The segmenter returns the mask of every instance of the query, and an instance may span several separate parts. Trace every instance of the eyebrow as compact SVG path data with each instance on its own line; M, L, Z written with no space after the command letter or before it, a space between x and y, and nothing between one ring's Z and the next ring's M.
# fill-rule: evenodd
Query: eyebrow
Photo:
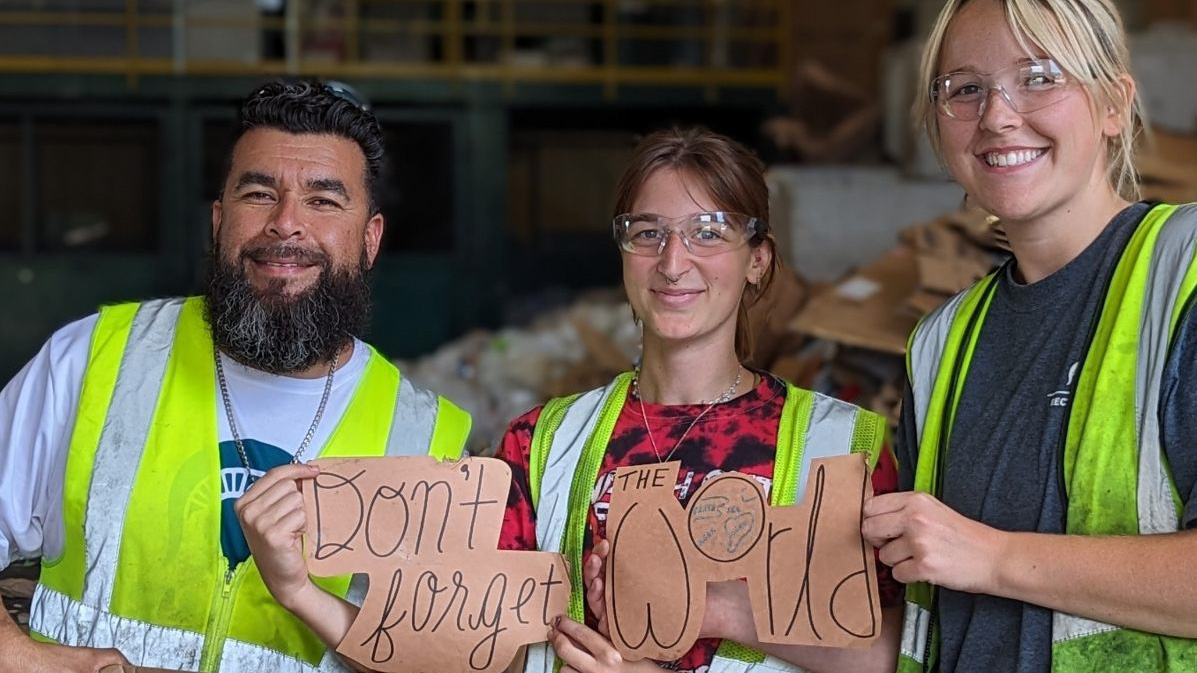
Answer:
M258 185L273 188L277 186L277 180L272 176L260 172L252 171L246 171L239 175L235 188L236 190L248 185Z
M334 193L348 200L350 197L347 189L343 181L333 178L318 178L307 181L306 186L309 191L329 192Z
M306 181L305 187L309 191L334 193L347 200L351 198L343 181L335 178L317 178ZM239 176L234 189L238 189L250 185L257 185L275 189L279 183L275 177L258 171L246 171Z
M975 66L971 64L967 64L953 69L943 73L946 74L965 72L988 75L998 71L982 72ZM1051 58L1047 56L1040 56L1032 57L1028 56L1022 58L1010 65L999 69L998 72L1007 68L1017 66L1026 65L1035 61L1047 60Z

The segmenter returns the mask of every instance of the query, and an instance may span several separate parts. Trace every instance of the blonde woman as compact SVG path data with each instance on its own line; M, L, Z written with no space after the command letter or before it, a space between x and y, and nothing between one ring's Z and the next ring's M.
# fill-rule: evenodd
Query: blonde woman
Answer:
M910 378L897 450L903 492L879 496L866 505L865 533L908 590L900 671L1197 671L1197 586L1189 576L1197 550L1196 450L1197 415L1197 317L1192 313L1197 216L1193 208L1138 202L1132 145L1142 120L1121 22L1110 0L951 0L940 15L924 54L921 117L944 164L976 203L1003 219L1014 259L925 319L910 338Z

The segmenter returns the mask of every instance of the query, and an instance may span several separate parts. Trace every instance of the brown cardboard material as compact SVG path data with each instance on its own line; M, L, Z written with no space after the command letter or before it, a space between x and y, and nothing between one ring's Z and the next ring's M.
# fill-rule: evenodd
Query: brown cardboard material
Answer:
M991 259L974 245L944 218L917 227L911 231L915 244L920 288L949 294L953 294L973 284L987 273L991 266Z
M861 268L854 276L873 282L877 287L876 291L861 300L850 300L840 295L834 286L815 294L790 325L797 332L847 345L898 354L905 353L906 339L918 320L900 310L904 300L914 292L917 282L917 270L913 252L908 247L898 246Z
M750 361L751 366L764 368L774 361L789 332L787 325L805 304L808 296L808 291L804 282L796 272L783 266L775 275L769 287L747 311L752 341L752 351Z
M512 474L506 463L492 458L468 458L455 462L439 462L429 456L313 460L322 471L315 479L302 482L308 526L304 544L310 573L323 577L353 572L369 574L370 588L358 615L336 651L375 670L398 673L450 670L495 673L505 668L521 645L544 641L553 618L567 610L570 585L565 563L558 553L496 550Z
M974 244L983 248L1002 251L1006 253L1010 252L1008 237L1000 221L997 217L977 208L965 210L960 210L945 216L944 221Z
M612 643L625 659L674 660L690 649L696 640L706 607L706 582L747 578L757 636L762 642L839 647L867 647L879 634L881 621L874 554L860 534L862 505L872 492L863 454L813 460L803 500L790 507L769 507L760 483L745 474L732 472L707 480L683 510L673 494L679 462L618 468L607 522L611 548L606 563L605 595Z
M1136 166L1142 179L1142 190L1144 198L1171 203L1186 203L1197 199L1197 137L1155 129L1149 134L1144 134L1145 141L1141 143L1140 153L1136 160Z

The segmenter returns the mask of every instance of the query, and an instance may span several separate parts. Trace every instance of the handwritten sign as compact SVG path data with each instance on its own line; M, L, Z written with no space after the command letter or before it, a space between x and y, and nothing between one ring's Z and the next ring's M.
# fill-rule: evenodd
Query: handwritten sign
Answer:
M860 534L862 504L871 493L871 484L862 454L813 460L803 502L787 507L769 507L759 482L735 471L710 479L693 495L685 511L673 494L679 462L618 468L607 522L611 547L606 566L606 602L612 642L625 659L675 660L690 649L697 638L705 610L707 582L747 578L756 631L761 642L842 647L865 647L879 634L880 618L876 573L872 550Z
M567 610L570 588L566 567L559 553L496 550L511 479L510 467L499 459L477 458L441 463L428 456L316 460L321 474L303 484L308 526L305 545L310 573L325 576L357 572L369 574L369 589L358 616L336 651L373 669L393 673L419 673L450 670L490 673L506 668L521 645L545 640L551 619Z

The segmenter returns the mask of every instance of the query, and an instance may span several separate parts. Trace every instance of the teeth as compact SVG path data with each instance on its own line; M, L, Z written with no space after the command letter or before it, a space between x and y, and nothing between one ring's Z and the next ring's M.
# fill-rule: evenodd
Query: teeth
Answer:
M1038 148L1037 150L1025 150L1013 151L1005 153L991 152L985 154L984 159L988 165L996 167L1006 167L1022 165L1036 159L1046 151Z

